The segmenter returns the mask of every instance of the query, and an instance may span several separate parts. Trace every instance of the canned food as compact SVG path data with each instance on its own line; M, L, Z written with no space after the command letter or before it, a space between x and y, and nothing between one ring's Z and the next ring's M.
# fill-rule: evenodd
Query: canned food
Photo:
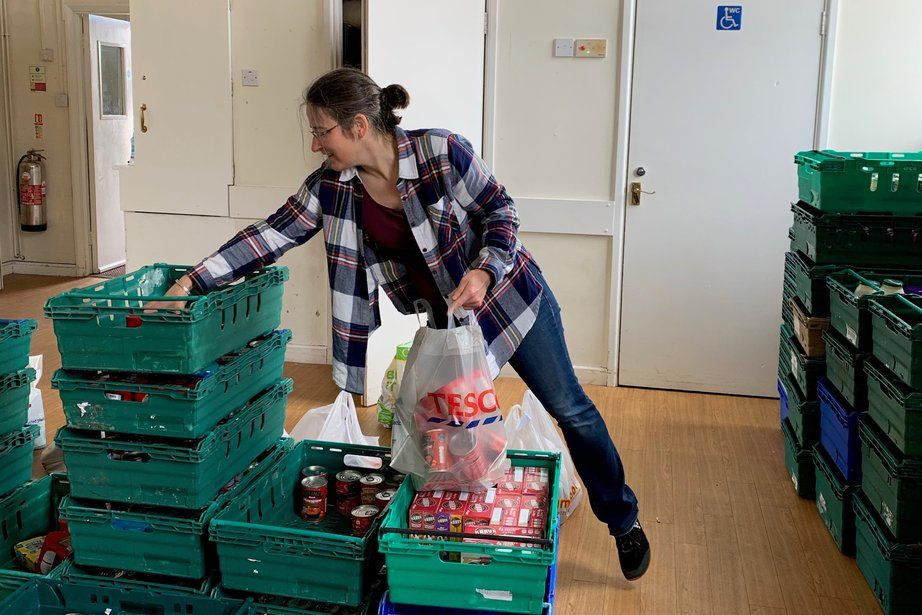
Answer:
M451 465L449 453L448 440L449 440L448 433L445 429L433 429L426 432L423 437L424 457L427 464L432 471L448 471Z
M455 432L449 443L449 452L461 469L461 475L470 480L478 480L484 477L489 469L489 463L484 454L486 451L472 430L463 430Z
M336 506L337 512L344 517L348 517L353 509L361 505L361 498L357 495L353 495L349 496L337 496Z
M306 478L312 476L321 476L325 479L328 479L328 473L326 468L322 466L317 465L313 465L302 468L301 473L301 478Z
M388 489L377 492L375 498L375 502L374 504L383 510L390 502L396 494L396 490Z
M360 495L360 480L362 476L360 472L353 470L344 470L336 474L336 492L337 498L347 498Z
M353 534L360 537L366 535L375 519L380 512L379 508L373 505L360 505L351 510L351 514Z
M383 475L375 473L371 473L364 476L360 479L360 495L362 504L367 505L375 503L375 497L379 491L383 490L385 479Z
M400 487L406 475L399 473L391 473L386 477L385 482L385 486L387 489L396 490Z
M327 479L320 475L303 478L301 482L302 495L301 518L307 521L320 521L326 517L326 513L328 486Z

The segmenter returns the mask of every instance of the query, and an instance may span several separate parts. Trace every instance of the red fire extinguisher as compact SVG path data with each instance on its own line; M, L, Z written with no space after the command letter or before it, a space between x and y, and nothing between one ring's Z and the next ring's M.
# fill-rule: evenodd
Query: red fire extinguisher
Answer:
M18 194L21 230L29 232L38 232L47 230L47 217L46 204L47 187L45 179L45 168L43 162L46 158L40 154L41 150L30 149L19 161L17 166Z

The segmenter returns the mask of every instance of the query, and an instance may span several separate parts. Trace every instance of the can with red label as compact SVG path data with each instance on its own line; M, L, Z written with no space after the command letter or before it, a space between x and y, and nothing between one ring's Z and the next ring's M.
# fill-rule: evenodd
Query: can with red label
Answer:
M405 478L405 475L400 473L392 473L386 476L385 483L385 488L391 490L397 490L403 482Z
M487 451L482 446L473 430L466 429L456 431L449 440L448 451L459 467L461 475L466 479L472 481L480 480L487 475L490 463L485 455Z
M396 494L396 490L388 489L380 491L376 494L375 499L374 505L378 507L382 510L387 506Z
M383 490L385 479L383 475L375 473L371 473L364 476L360 479L360 498L363 505L375 504L375 497L379 491Z
M360 472L353 470L344 470L336 474L336 491L337 499L344 498L348 498L352 496L360 496L360 481L362 477Z
M363 537L369 530L375 519L380 512L379 508L373 505L361 505L354 508L351 512L352 527L354 536Z
M423 439L424 457L427 464L432 471L448 471L452 465L449 456L449 438L448 431L444 429L432 429L423 434Z
M301 478L306 478L312 476L321 476L325 479L328 479L328 473L326 468L322 466L317 465L313 465L302 468L301 473Z
M301 518L307 521L320 521L326 517L327 496L328 488L327 479L321 476L309 476L301 480L302 497Z

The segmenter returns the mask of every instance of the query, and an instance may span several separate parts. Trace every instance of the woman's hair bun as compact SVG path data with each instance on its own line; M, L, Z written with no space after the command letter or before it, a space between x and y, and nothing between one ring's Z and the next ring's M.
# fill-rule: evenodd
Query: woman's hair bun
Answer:
M384 106L390 109L402 109L407 107L410 99L407 91L403 86L396 84L391 84L381 90L381 99Z

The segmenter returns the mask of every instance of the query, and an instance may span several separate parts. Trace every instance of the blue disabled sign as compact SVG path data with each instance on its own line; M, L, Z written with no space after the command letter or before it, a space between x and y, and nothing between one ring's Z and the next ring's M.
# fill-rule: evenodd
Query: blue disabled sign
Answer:
M736 31L741 30L742 20L742 5L719 5L717 13L717 20L716 29L719 31Z

